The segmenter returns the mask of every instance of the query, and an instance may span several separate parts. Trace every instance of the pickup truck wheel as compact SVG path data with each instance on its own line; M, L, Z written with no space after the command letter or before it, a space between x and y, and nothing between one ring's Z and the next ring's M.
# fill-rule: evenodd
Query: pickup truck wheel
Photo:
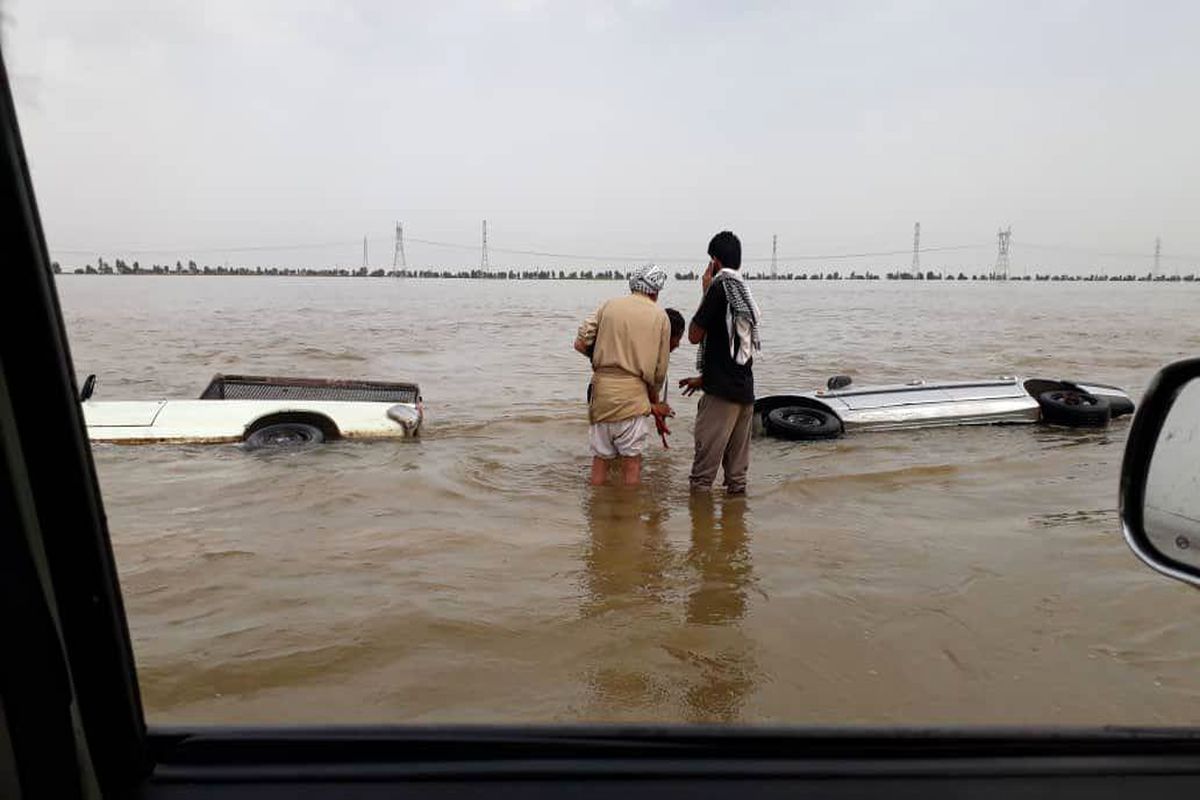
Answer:
M284 422L265 426L252 432L245 440L246 449L305 447L318 444L324 441L325 437L320 428L304 423Z
M842 434L842 424L836 416L829 412L814 408L802 406L783 406L771 410L765 415L764 424L767 433L782 438L794 440L815 440L837 438Z
M1107 399L1084 392L1071 390L1056 390L1042 393L1038 398L1043 422L1074 427L1101 427L1107 424L1111 415L1111 407Z

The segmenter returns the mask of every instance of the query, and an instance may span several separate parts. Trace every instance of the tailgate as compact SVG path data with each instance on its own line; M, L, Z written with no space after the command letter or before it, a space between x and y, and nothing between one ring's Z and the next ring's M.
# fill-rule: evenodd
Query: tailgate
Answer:
M151 427L167 401L89 401L81 404L87 427Z

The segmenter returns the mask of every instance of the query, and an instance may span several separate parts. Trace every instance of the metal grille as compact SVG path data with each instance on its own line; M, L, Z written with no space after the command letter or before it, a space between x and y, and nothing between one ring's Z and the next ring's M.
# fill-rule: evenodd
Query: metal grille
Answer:
M202 395L200 399L233 400L292 400L380 402L415 404L419 398L419 388L414 384L345 380L328 380L216 375Z

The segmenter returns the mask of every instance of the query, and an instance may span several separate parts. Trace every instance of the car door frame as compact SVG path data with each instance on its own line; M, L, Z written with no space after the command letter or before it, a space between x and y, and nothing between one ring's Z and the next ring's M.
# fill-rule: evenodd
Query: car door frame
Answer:
M668 797L717 788L760 796L801 793L865 797L952 796L974 787L994 793L1031 788L1046 796L1117 797L1135 790L1194 792L1200 787L1200 729L1060 730L1049 728L979 729L780 728L660 726L417 726L282 728L148 728L139 695L133 652L97 478L79 404L69 346L20 136L6 69L0 58L0 133L4 155L2 221L8 266L0 306L0 613L5 646L0 663L0 791L6 798L371 796L468 794L494 796L505 789L547 796L568 790L606 796Z

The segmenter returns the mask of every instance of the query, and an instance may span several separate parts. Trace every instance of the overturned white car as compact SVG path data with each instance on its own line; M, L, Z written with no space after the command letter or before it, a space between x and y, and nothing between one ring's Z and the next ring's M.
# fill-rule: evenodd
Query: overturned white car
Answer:
M830 377L825 390L793 395L768 395L755 401L755 430L777 437L798 440L828 439L859 430L887 430L960 425L1039 422L1077 427L1097 427L1106 425L1110 419L1133 413L1135 403L1121 388L1097 383L1010 377L979 381L939 382L913 381L906 384L856 387L848 376Z
M417 384L350 380L331 380L223 375L216 375L198 399L165 399L146 401L101 401L93 399L95 376L89 376L81 392L81 405L91 441L130 444L167 443L216 443L243 442L248 448L302 446L333 439L384 439L417 436L423 419L422 399Z

